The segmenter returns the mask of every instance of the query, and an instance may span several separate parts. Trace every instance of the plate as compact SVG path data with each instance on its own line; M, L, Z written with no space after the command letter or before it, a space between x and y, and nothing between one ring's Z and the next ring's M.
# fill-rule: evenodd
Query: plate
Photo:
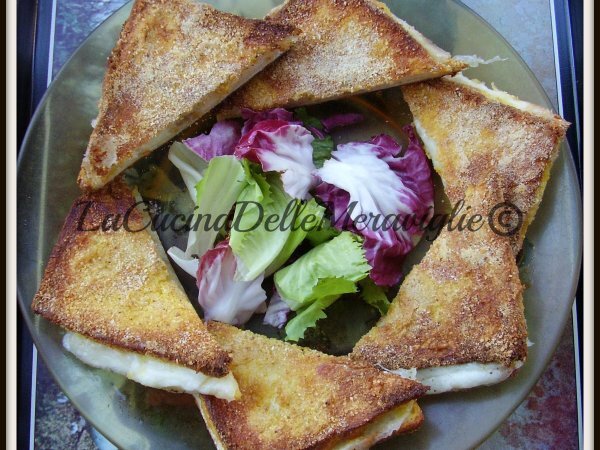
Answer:
M24 316L40 354L64 392L90 423L118 447L128 449L168 448L172 449L215 448L198 412L189 406L162 401L156 393L117 375L87 367L65 352L60 344L62 331L31 313L30 304L40 281L47 259L71 204L78 194L76 179L83 152L91 131L90 121L95 117L106 60L131 7L129 3L115 13L90 35L60 72L48 90L32 120L21 150L18 168L18 297ZM581 257L581 212L580 195L571 154L565 143L555 164L538 214L528 233L529 244L522 276L528 285L524 298L530 338L533 342L527 363L515 377L496 386L426 398L420 401L427 420L418 432L389 441L377 448L461 449L474 447L491 434L525 397L541 374L551 357L569 317L579 273ZM440 46L454 54L475 54L488 58L498 55L506 61L467 70L467 76L480 79L527 100L551 108L550 103L539 83L518 55L500 35L464 5L450 0L389 0L388 5L392 11L409 22ZM398 88L352 99L352 107L374 109L375 131L387 131L411 120ZM261 17L276 3L268 0L224 0L211 2L220 9L252 17ZM351 131L359 138L369 138L369 127Z

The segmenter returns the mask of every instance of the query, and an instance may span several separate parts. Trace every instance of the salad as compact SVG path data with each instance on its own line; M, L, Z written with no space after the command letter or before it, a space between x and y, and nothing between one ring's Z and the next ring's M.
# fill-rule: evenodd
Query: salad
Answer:
M195 207L187 226L189 233L186 249L172 247L167 251L174 263L196 279L198 299L206 320L215 320L242 326L256 313L264 314L264 323L285 330L286 340L297 341L326 314L327 308L346 294L359 293L363 300L385 315L389 304L387 290L401 281L403 260L419 240L433 213L434 191L429 164L412 126L403 127L409 143L404 149L392 137L382 134L364 142L352 142L336 145L330 133L336 128L350 126L364 120L361 114L338 114L320 121L302 108L290 111L280 108L265 112L243 111L242 120L218 121L208 133L171 145L168 158L179 170Z

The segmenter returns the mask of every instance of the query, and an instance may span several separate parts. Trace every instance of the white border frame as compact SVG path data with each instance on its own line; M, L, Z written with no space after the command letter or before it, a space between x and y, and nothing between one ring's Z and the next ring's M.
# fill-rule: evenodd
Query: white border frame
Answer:
M32 353L31 376L31 389L30 412L29 448L31 450L35 450L35 433L36 411L37 388L38 353L35 344L31 344L33 348ZM57 0L52 0L52 6L48 55L46 87L48 87L52 81L53 77L53 69L54 47L56 23Z
M583 448L583 424L582 409L581 386L581 377L579 351L578 312L575 300L572 309L573 340L574 350L577 409L578 438L579 448ZM556 81L558 106L558 113L564 117L564 111L562 81L560 66L557 32L556 15L555 4L554 0L549 0L551 19ZM580 141L580 131L577 93L573 82L573 90L576 132L578 141ZM569 55L571 63L569 68L571 72L573 81L576 79L573 63L574 57L572 45L569 45ZM567 27L570 39L571 25L567 19Z

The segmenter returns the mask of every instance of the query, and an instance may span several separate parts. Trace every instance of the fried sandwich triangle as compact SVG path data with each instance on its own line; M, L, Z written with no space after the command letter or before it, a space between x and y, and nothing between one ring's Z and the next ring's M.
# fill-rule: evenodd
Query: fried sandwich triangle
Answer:
M471 207L470 218L482 217L468 229L443 229L419 264L413 267L402 283L398 294L387 313L356 345L351 356L356 360L364 361L417 380L430 387L429 393L437 393L497 383L507 378L524 363L527 353L527 332L519 273L508 237L496 234L487 218L495 205L502 201L501 190L494 183L468 187L466 191L465 204Z
M404 86L402 91L413 115L415 126L436 171L440 175L450 202L455 203L464 197L467 186L483 183L495 177L503 186L503 199L516 206L522 217L513 217L514 221L523 221L521 226L517 223L510 224L519 230L510 239L515 256L521 249L524 237L539 207L552 167L569 124L550 111L519 99L500 90L487 88L483 83L472 80L460 75Z
M103 83L98 116L82 164L78 182L83 189L96 189L104 185L133 163L162 145L206 114L226 97L288 49L295 40L295 30L290 26L244 18L219 11L208 5L189 0L136 0L130 15L111 54Z
M452 58L450 54L439 48L406 22L394 16L385 4L374 0L289 0L270 12L267 17L268 21L294 26L301 30L298 42L282 57L263 71L225 101L218 111L220 118L239 115L242 108L265 110L277 107L287 108L323 102L351 95L383 89L458 72L466 67L464 63Z
M228 368L231 358L209 333L188 298L171 267L158 238L148 227L150 217L137 207L134 194L119 177L101 190L82 195L73 205L50 257L39 289L32 303L33 312L68 330L62 341L66 348L87 364L119 373L147 386L185 392L210 394L231 400L239 395L238 387Z
M312 448L367 449L382 439L416 429L423 420L423 415L415 400L426 392L426 387L413 381L381 371L368 364L353 361L346 357L337 357L263 336L218 322L208 322L208 328L220 345L232 355L231 370L239 384L241 396L238 400L227 402L211 396L195 396L217 449L252 449L287 450Z

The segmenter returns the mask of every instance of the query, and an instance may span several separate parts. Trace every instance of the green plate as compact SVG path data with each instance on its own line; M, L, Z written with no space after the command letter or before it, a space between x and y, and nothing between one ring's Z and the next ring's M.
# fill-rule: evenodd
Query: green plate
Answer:
M131 6L126 5L95 30L66 64L48 90L33 118L22 148L18 169L18 284L19 302L40 354L65 393L91 424L121 449L163 449L214 448L199 414L193 407L157 402L155 393L120 376L87 367L65 352L60 343L62 330L32 315L29 306L37 288L49 254L72 202L78 194L76 179L82 156L91 131L90 121L95 117L105 63ZM581 254L581 214L580 195L571 154L565 144L556 162L538 215L528 234L529 245L524 276L530 285L525 294L525 307L532 347L526 364L516 377L499 385L427 398L421 401L426 417L423 427L417 432L382 444L380 448L424 448L462 449L474 447L493 432L524 398L531 389L550 359L569 317L579 273ZM478 54L486 59L498 55L508 60L468 70L467 76L480 79L527 100L551 108L549 100L529 69L504 39L481 19L460 3L448 0L393 0L387 2L393 12L406 20L443 48L455 54ZM412 119L398 89L390 90L345 101L343 105L320 105L311 109L317 114L324 114L328 108L367 108L373 112L366 123L334 137L339 140L368 138L372 134L383 132L395 134L398 126ZM332 311L331 320L321 326L329 337L323 350L342 354L358 336L355 328L344 326L346 311ZM220 9L252 17L261 17L275 4L267 0L224 0L211 2ZM416 255L425 251L427 243L422 243Z

